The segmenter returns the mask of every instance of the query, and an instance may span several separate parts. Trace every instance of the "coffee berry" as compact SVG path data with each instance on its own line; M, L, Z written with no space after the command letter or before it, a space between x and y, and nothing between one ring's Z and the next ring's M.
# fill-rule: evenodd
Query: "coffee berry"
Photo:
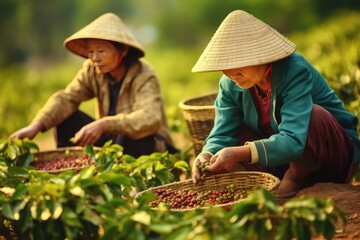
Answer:
M196 167L199 169L200 173L200 178L203 180L206 176L206 171L205 167L210 165L208 161L204 162L198 162L200 161L196 162Z
M163 203L170 209L189 209L210 206L219 205L234 202L243 199L247 198L247 191L239 189L235 190L233 184L224 188L210 190L198 191L194 191L190 189L177 190L173 190L165 188L159 189L154 192L158 199L152 201L149 203L150 207L157 208L159 204Z

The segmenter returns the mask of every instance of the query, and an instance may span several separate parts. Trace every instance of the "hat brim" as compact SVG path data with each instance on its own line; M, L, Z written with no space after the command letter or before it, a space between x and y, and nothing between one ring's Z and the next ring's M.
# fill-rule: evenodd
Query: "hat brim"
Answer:
M64 45L64 47L70 51L71 52L82 57L87 58L88 56L87 45L86 40L89 39L97 39L110 41L115 42L126 45L133 48L135 51L137 57L139 58L144 56L145 54L143 50L138 48L138 46L132 46L127 43L121 42L117 40L108 39L89 37L85 38L81 38L77 39L65 40Z
M79 55L87 59L86 39L98 39L111 41L126 45L133 48L138 57L143 57L145 53L140 43L136 40L128 29L122 21L118 16L112 13L107 13L102 15L69 37L64 41L64 47L75 54Z
M237 68L265 64L282 59L292 54L296 49L295 44L265 23L244 11L236 10L228 15L219 27L192 69L192 72L201 72L220 71Z

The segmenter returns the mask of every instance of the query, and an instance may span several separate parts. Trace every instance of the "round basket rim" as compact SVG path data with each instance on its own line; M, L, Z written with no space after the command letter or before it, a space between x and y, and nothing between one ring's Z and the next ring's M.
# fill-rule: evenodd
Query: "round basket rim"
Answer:
M43 159L39 160L36 158L40 157L44 156L43 155L61 153L66 153L64 152L69 151L75 153L81 153L86 154L86 148L81 146L70 146L68 147L62 147L50 150L41 151L35 152L33 153L34 157L33 161L36 162L48 161L50 160L45 160ZM82 167L71 167L59 169L51 170L36 170L40 172L55 173L59 173L64 172L70 170L80 170L88 166L84 166ZM95 147L94 145L93 149L96 151L98 151L102 148L98 147Z
M272 187L266 189L270 191L274 191L278 186L280 182L279 178L271 174L266 172L256 171L238 171L234 172L226 173L210 175L205 177L204 181L205 183L207 179L213 179L220 178L233 175L258 175L272 179L274 183L273 183ZM185 185L191 183L192 183L192 179L188 179L180 181L179 181L158 186L149 188L136 194L135 197L136 198L148 192L153 192L157 190L158 189L166 188L170 188L173 186L178 186L182 184ZM206 206L193 208L179 209L167 209L170 211L191 211L197 209L205 209L217 207L227 208L235 204L245 200L246 199L242 199L228 203L221 204L210 206ZM153 208L154 210L158 210L158 208ZM196 187L196 185L193 186Z
M205 97L215 95L215 96L217 95L217 91L211 91L213 92L208 92L208 93L195 96L193 96L185 98L178 103L179 107L184 110L199 110L199 109L203 110L214 109L214 105L213 104L211 105L198 106L188 105L186 103L192 100L194 100Z
M68 147L62 147L54 149L47 150L41 151L42 150L34 152L33 153L35 156L39 154L54 153L60 153L66 151L86 151L86 148L81 146L72 146ZM102 148L98 147L95 147L94 145L93 149L96 151L98 151Z

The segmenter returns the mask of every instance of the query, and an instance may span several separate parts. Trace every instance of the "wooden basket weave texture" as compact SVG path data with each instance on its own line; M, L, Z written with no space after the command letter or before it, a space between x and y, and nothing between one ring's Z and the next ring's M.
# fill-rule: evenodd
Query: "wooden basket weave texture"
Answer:
M186 98L179 103L179 106L182 111L184 118L189 130L193 144L193 146L196 156L200 153L204 144L205 139L209 134L214 125L215 110L214 106L214 102L218 93L215 92L210 93L198 96Z
M189 190L198 192L210 190L218 190L223 189L231 185L233 186L233 189L246 191L258 188L263 188L268 190L273 193L274 193L280 182L278 178L269 173L254 171L240 171L236 172L228 173L206 176L201 185L194 185L192 179L181 181L150 188L144 191L138 193L138 196L143 194L146 192L151 192L155 193L158 189L165 189L173 191L184 190ZM216 207L229 207L234 204L240 201L223 204L216 205ZM172 209L172 211L187 211L193 209ZM203 208L209 208L207 207L200 207Z

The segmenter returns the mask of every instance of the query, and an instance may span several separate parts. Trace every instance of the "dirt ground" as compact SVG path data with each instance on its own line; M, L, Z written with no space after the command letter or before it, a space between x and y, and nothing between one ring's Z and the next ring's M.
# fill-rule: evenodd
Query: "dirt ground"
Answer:
M298 193L298 197L305 196L311 196L323 199L331 198L338 207L343 211L347 219L347 223L344 227L340 220L337 226L337 232L333 238L337 240L344 239L360 239L360 182L355 182L351 185L345 184L323 183L318 183L311 187L304 189ZM324 238L314 238L319 240Z

